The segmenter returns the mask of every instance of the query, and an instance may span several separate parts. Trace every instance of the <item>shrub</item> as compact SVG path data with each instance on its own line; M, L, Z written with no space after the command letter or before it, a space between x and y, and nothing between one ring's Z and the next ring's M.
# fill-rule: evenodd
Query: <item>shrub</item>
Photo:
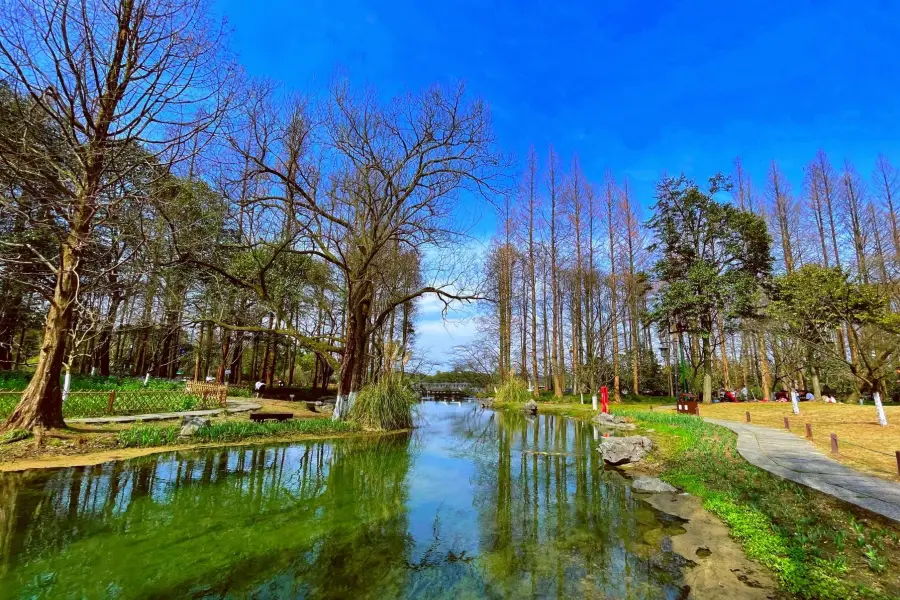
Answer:
M389 430L408 429L413 426L413 408L418 400L418 396L402 377L391 375L382 377L378 382L365 386L359 393L349 413L349 419L367 429Z
M524 403L533 398L532 394L528 389L526 382L520 378L512 377L500 385L496 392L495 399L500 402L505 402Z

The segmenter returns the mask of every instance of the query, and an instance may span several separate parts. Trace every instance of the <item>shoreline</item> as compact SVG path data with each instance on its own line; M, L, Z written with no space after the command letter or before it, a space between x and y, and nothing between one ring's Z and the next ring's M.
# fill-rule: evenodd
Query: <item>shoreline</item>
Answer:
M883 600L900 597L900 581L883 575L893 572L900 561L900 529L895 522L840 500L786 480L750 464L737 451L737 436L730 430L695 417L677 414L672 411L649 411L647 405L610 404L611 412L624 416L638 425L638 429L625 435L648 435L655 443L647 464L634 467L634 471L652 469L664 480L696 498L706 512L722 522L748 559L766 568L778 584L779 591L787 596L824 600ZM595 413L591 406L574 403L538 403L539 413L563 415L590 423ZM521 410L521 405L495 402L498 409Z
M25 471L29 470L92 466L105 463L127 460L160 453L189 451L227 447L239 447L270 444L282 444L286 443L374 437L406 433L410 430L380 432L368 431L315 435L304 435L264 437L255 437L242 440L178 444L148 447L118 448L76 454L50 455L42 457L0 461L0 473Z

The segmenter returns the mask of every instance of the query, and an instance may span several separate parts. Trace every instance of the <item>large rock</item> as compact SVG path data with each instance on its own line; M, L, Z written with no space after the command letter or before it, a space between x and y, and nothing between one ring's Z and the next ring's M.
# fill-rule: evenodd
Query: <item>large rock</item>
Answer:
M537 414L538 410L538 406L536 402L532 400L530 400L525 403L523 407L523 411L527 414L533 415Z
M616 416L606 413L601 413L594 417L594 422L602 427L623 430L634 430L637 428L634 424L626 422L624 418L620 416Z
M208 418L197 416L183 416L181 422L182 426L179 432L179 437L189 437L194 435L201 428L209 425L210 421Z
M637 462L643 459L652 447L652 442L649 438L642 436L631 436L627 437L618 437L604 438L600 441L599 450L605 462L612 465L616 465Z
M624 417L613 415L609 413L603 413L601 412L594 417L594 421L601 424L605 425L613 423L624 423L625 421Z
M642 492L654 493L671 492L675 492L678 490L669 484L655 477L647 477L645 476L634 479L631 484L632 489Z

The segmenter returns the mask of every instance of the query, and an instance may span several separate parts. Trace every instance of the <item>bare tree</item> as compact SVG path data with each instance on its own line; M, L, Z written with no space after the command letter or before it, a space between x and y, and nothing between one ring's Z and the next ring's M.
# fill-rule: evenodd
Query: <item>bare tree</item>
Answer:
M615 218L615 212L617 190L616 185L611 173L607 173L606 182L605 206L608 235L608 256L610 272L609 278L610 296L610 314L612 346L613 381L614 401L618 403L621 399L619 364L619 346L617 288L616 266L617 262L617 244L614 233L617 225Z
M879 154L876 160L875 170L872 177L875 188L878 192L887 211L891 229L895 256L900 255L900 228L898 228L898 220L894 204L900 194L900 175L897 170L884 155Z
M66 338L81 285L80 269L96 228L114 216L123 198L117 192L117 184L133 170L152 162L162 173L190 147L192 138L216 122L226 101L224 79L232 69L220 60L221 29L208 22L200 0L9 0L0 7L0 73L24 106L19 112L53 130L57 144L21 144L19 139L0 136L0 160L45 207L45 219L51 222L60 247L56 256L35 255L55 276L36 371L20 402L6 423L7 428L55 427L63 425L60 374L65 352ZM21 207L5 202L4 210L22 214Z
M266 99L248 105L242 125L253 144L234 135L230 150L249 163L251 174L262 182L252 201L233 216L255 211L255 226L245 228L239 247L264 258L247 271L234 270L212 258L185 254L184 258L224 275L230 283L251 291L276 317L275 333L294 338L300 345L329 357L338 354L340 373L335 418L344 418L363 383L374 336L378 336L395 309L429 293L449 304L482 298L471 278L472 261L458 250L467 241L455 220L460 192L492 196L505 166L500 155L494 152L488 112L481 102L467 102L462 85L449 91L433 87L421 94L403 96L385 104L378 101L374 90L354 95L347 86L339 83L321 108L295 100L281 107ZM306 257L336 272L343 317L342 335L325 337L289 326L269 275L285 256ZM408 289L388 289L380 277L390 256L397 252L415 254L421 262L421 284ZM219 325L241 331L264 332L263 326L220 321ZM272 227L284 217L284 226Z
M536 261L535 220L537 213L538 204L537 197L537 184L538 168L536 152L532 146L529 152L525 183L527 199L526 205L528 229L528 259L527 263L530 298L530 335L532 351L531 356L533 396L539 396L538 371L537 314L538 310L536 284Z
M548 168L549 228L550 240L549 238L550 279L552 307L551 324L551 359L552 363L554 396L561 398L563 394L564 378L563 374L565 360L564 353L559 350L562 345L561 317L562 311L559 284L559 237L557 231L557 224L560 202L560 181L557 157L551 146L548 157Z

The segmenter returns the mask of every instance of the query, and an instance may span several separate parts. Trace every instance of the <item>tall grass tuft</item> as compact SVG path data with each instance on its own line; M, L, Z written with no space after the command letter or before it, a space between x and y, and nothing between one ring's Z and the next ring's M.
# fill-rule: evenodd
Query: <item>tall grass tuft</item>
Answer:
M349 413L349 419L367 429L388 430L410 429L413 425L413 410L418 400L418 396L400 375L383 376L378 382L365 386L359 393Z
M499 402L524 403L533 398L532 394L529 390L525 381L516 377L510 377L507 381L503 383L498 387L495 398Z

